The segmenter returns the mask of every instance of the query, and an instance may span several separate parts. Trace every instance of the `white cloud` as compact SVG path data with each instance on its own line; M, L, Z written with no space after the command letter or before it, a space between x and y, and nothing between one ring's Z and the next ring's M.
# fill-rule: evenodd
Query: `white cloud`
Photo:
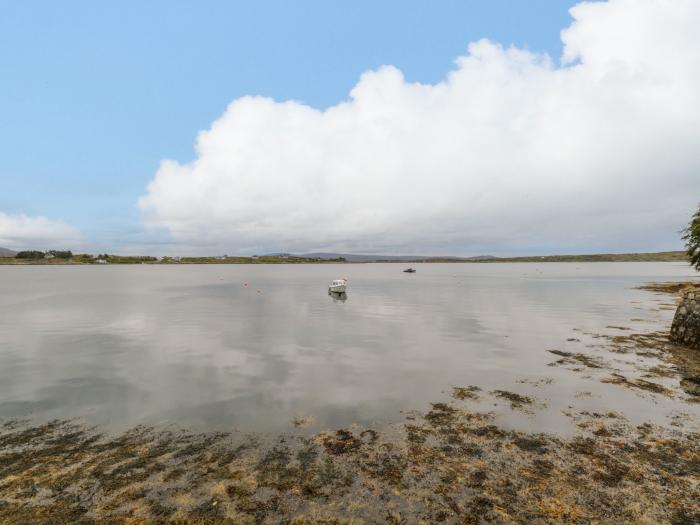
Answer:
M614 0L604 3L582 3L570 10L574 20L563 32L563 66L556 66L549 57L483 40L472 44L443 82L432 86L407 82L400 71L390 66L364 73L346 101L322 111L294 101L280 102L260 97L246 97L233 101L221 117L197 137L195 161L186 164L164 159L140 202L148 226L166 229L176 241L192 246L223 247L230 253L272 250L335 250L451 253L655 249L680 246L677 233L700 198L700 3L696 0Z
M51 220L41 216L33 217L22 214L9 214L0 212L0 246L5 248L21 250L26 249L46 250L51 249L74 249L83 244L83 237L79 231L61 221Z

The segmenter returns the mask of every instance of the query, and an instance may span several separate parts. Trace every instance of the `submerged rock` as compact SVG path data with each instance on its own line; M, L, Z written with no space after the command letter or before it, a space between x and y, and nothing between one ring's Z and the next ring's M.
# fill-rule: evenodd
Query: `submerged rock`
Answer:
M671 340L677 343L696 349L700 349L700 291L692 290L684 294L675 314L670 333Z

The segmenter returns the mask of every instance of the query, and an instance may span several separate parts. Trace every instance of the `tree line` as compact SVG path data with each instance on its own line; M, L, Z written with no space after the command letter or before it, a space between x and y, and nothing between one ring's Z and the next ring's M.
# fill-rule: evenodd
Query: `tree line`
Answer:
M49 258L70 259L74 256L70 250L50 250L45 252L32 250L28 250L26 251L21 251L16 254L14 258L21 259L40 259Z

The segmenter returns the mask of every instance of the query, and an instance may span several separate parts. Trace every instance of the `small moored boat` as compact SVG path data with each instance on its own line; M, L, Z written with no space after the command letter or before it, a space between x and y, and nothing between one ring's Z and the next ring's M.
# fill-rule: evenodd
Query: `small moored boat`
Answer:
M334 303L339 302L344 303L347 299L347 294L344 292L334 292L329 290L328 295L332 298Z
M329 287L330 292L342 293L346 292L347 286L347 279L338 279L332 281Z
M412 268L409 268L402 271L405 273L416 273L416 270Z

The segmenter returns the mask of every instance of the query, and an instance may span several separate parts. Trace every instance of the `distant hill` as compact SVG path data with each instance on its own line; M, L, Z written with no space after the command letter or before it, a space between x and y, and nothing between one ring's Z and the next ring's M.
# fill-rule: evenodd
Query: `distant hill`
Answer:
M564 255L530 256L510 257L497 258L492 262L670 262L674 261L683 262L687 262L687 254L683 251L666 251L668 252L632 253L600 254Z
M668 252L565 255L499 257L484 255L470 257L411 255L384 255L354 254L327 252L319 252L300 254L279 253L256 256L224 256L161 258L146 256L105 256L110 264L272 264L337 263L345 262L356 263L378 262L395 263L477 263L572 262L657 262L666 261L687 262L687 254L681 250ZM0 248L0 264L96 264L96 258L86 254L78 254L70 258L62 258L58 256L51 258L15 258L16 252L5 248Z
M436 260L455 261L485 261L495 259L493 256L487 255L472 257L440 256L416 255L380 255L335 253L325 252L315 252L313 253L306 253L300 256L309 258L330 259L336 259L342 257L348 261L357 262L388 261L432 261Z
M510 257L497 257L489 255L484 255L469 257L443 256L409 255L404 256L331 253L324 252L308 253L301 256L309 258L330 259L344 258L350 262L431 262L562 262L644 262L667 261L687 261L686 252L680 251L670 251L668 252L636 253L563 255L526 256Z

